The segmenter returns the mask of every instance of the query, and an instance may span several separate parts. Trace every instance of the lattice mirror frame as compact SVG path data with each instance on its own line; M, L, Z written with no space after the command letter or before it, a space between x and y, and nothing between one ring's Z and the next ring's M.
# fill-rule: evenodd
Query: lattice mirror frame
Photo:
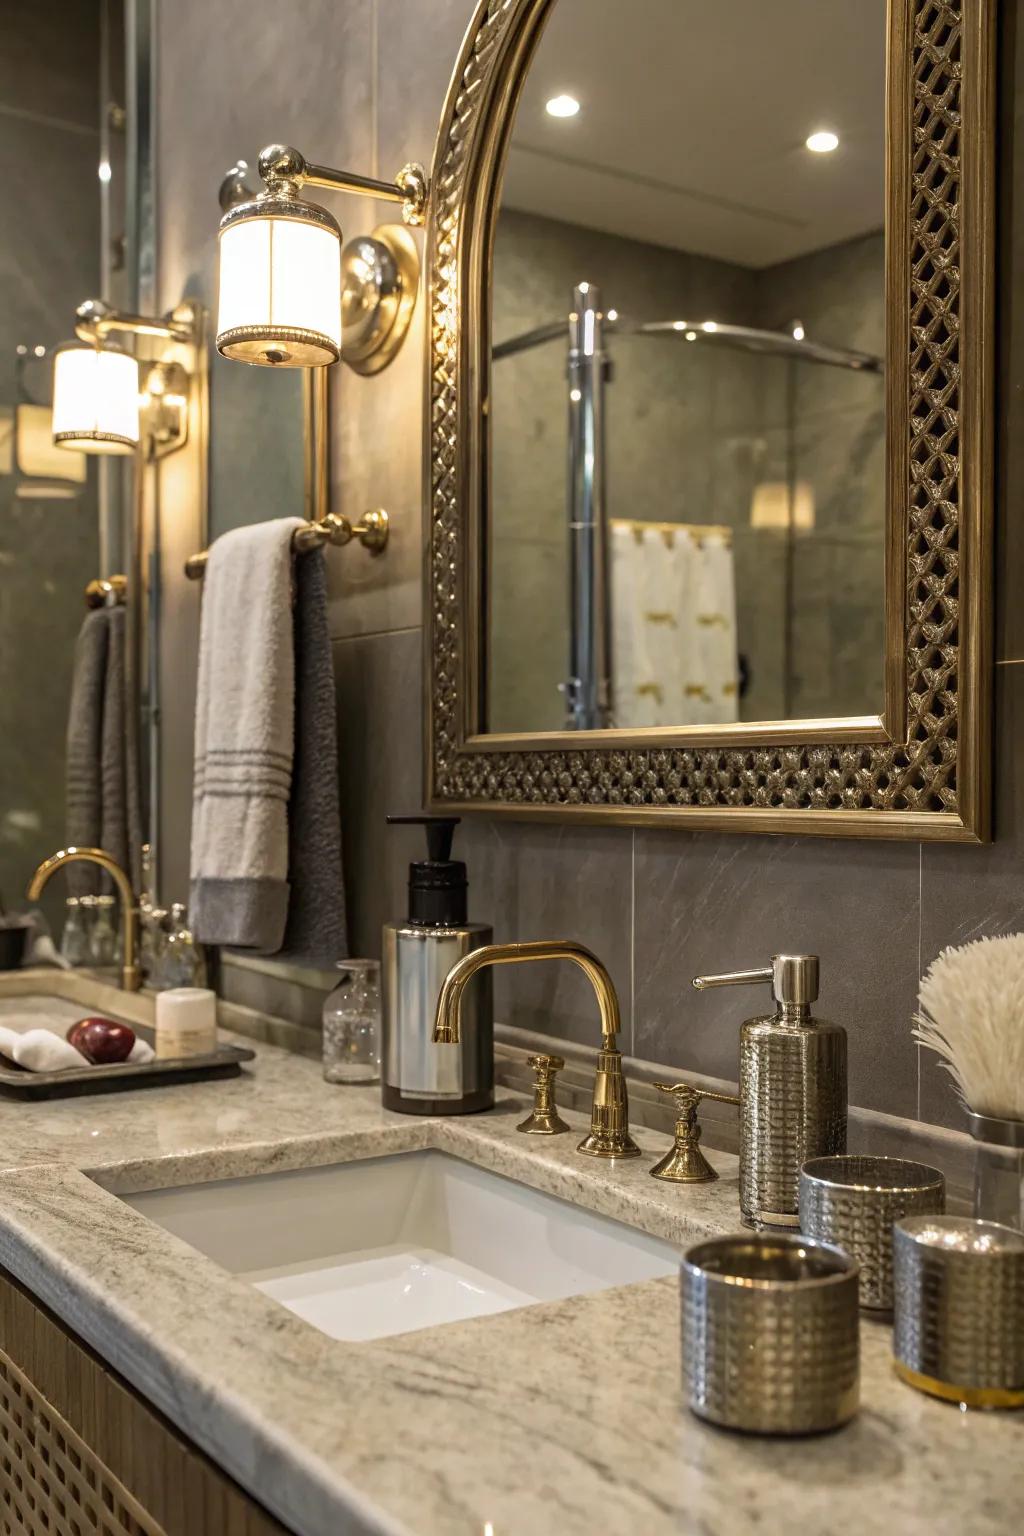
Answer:
M888 0L886 287L887 546L885 700L880 716L709 727L499 736L482 732L480 523L487 477L491 251L503 165L519 95L545 21L557 0L480 0L453 77L434 155L427 234L429 305L426 444L425 697L426 800L436 810L759 832L981 841L989 836L992 459L990 421L994 240L994 0Z

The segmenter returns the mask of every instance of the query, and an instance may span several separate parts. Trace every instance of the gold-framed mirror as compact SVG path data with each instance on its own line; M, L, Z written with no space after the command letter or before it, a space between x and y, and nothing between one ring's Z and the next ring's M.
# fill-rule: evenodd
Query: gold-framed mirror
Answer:
M989 413L993 245L993 0L822 0L712 7L706 0L614 0L490 0L478 7L453 78L435 152L427 243L429 291L426 717L427 802L444 809L753 831L980 841L988 837L991 459Z

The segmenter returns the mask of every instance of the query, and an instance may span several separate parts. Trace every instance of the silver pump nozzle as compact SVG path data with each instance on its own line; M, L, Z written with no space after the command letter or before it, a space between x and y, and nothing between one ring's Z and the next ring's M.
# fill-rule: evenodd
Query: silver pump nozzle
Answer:
M693 986L699 990L715 986L767 983L771 985L773 997L782 1007L793 1006L809 1008L819 995L819 956L783 954L773 956L769 966L693 978Z

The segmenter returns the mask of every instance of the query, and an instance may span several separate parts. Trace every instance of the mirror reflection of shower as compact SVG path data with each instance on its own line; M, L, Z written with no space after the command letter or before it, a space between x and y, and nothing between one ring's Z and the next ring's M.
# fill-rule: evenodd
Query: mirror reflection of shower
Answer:
M564 699L564 726L572 730L713 724L739 719L740 701L764 659L739 649L735 538L771 540L770 572L754 571L754 581L770 580L777 589L781 621L777 638L781 719L792 716L801 662L796 643L797 541L815 528L815 486L801 462L798 440L798 370L804 367L847 370L850 374L882 375L883 363L878 355L816 342L799 319L773 330L709 319L636 321L605 305L598 285L582 280L573 287L568 315L494 343L494 363L548 346L564 357L566 405L565 522L568 579L566 676L556 684ZM728 523L653 515L649 517L610 494L615 468L609 463L607 421L614 408L615 348L635 344L683 346L698 367L712 352L737 352L752 360L745 387L765 392L784 435L782 450L772 455L766 436L734 436L720 445L739 500ZM775 366L771 379L756 374L759 358ZM692 374L695 391L712 387L706 375Z

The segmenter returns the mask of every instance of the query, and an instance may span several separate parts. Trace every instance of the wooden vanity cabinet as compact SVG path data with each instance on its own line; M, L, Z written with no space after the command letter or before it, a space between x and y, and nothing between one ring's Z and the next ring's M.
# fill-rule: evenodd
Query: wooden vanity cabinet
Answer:
M289 1536L286 1530L6 1273L0 1270L0 1531L5 1536L94 1536Z

